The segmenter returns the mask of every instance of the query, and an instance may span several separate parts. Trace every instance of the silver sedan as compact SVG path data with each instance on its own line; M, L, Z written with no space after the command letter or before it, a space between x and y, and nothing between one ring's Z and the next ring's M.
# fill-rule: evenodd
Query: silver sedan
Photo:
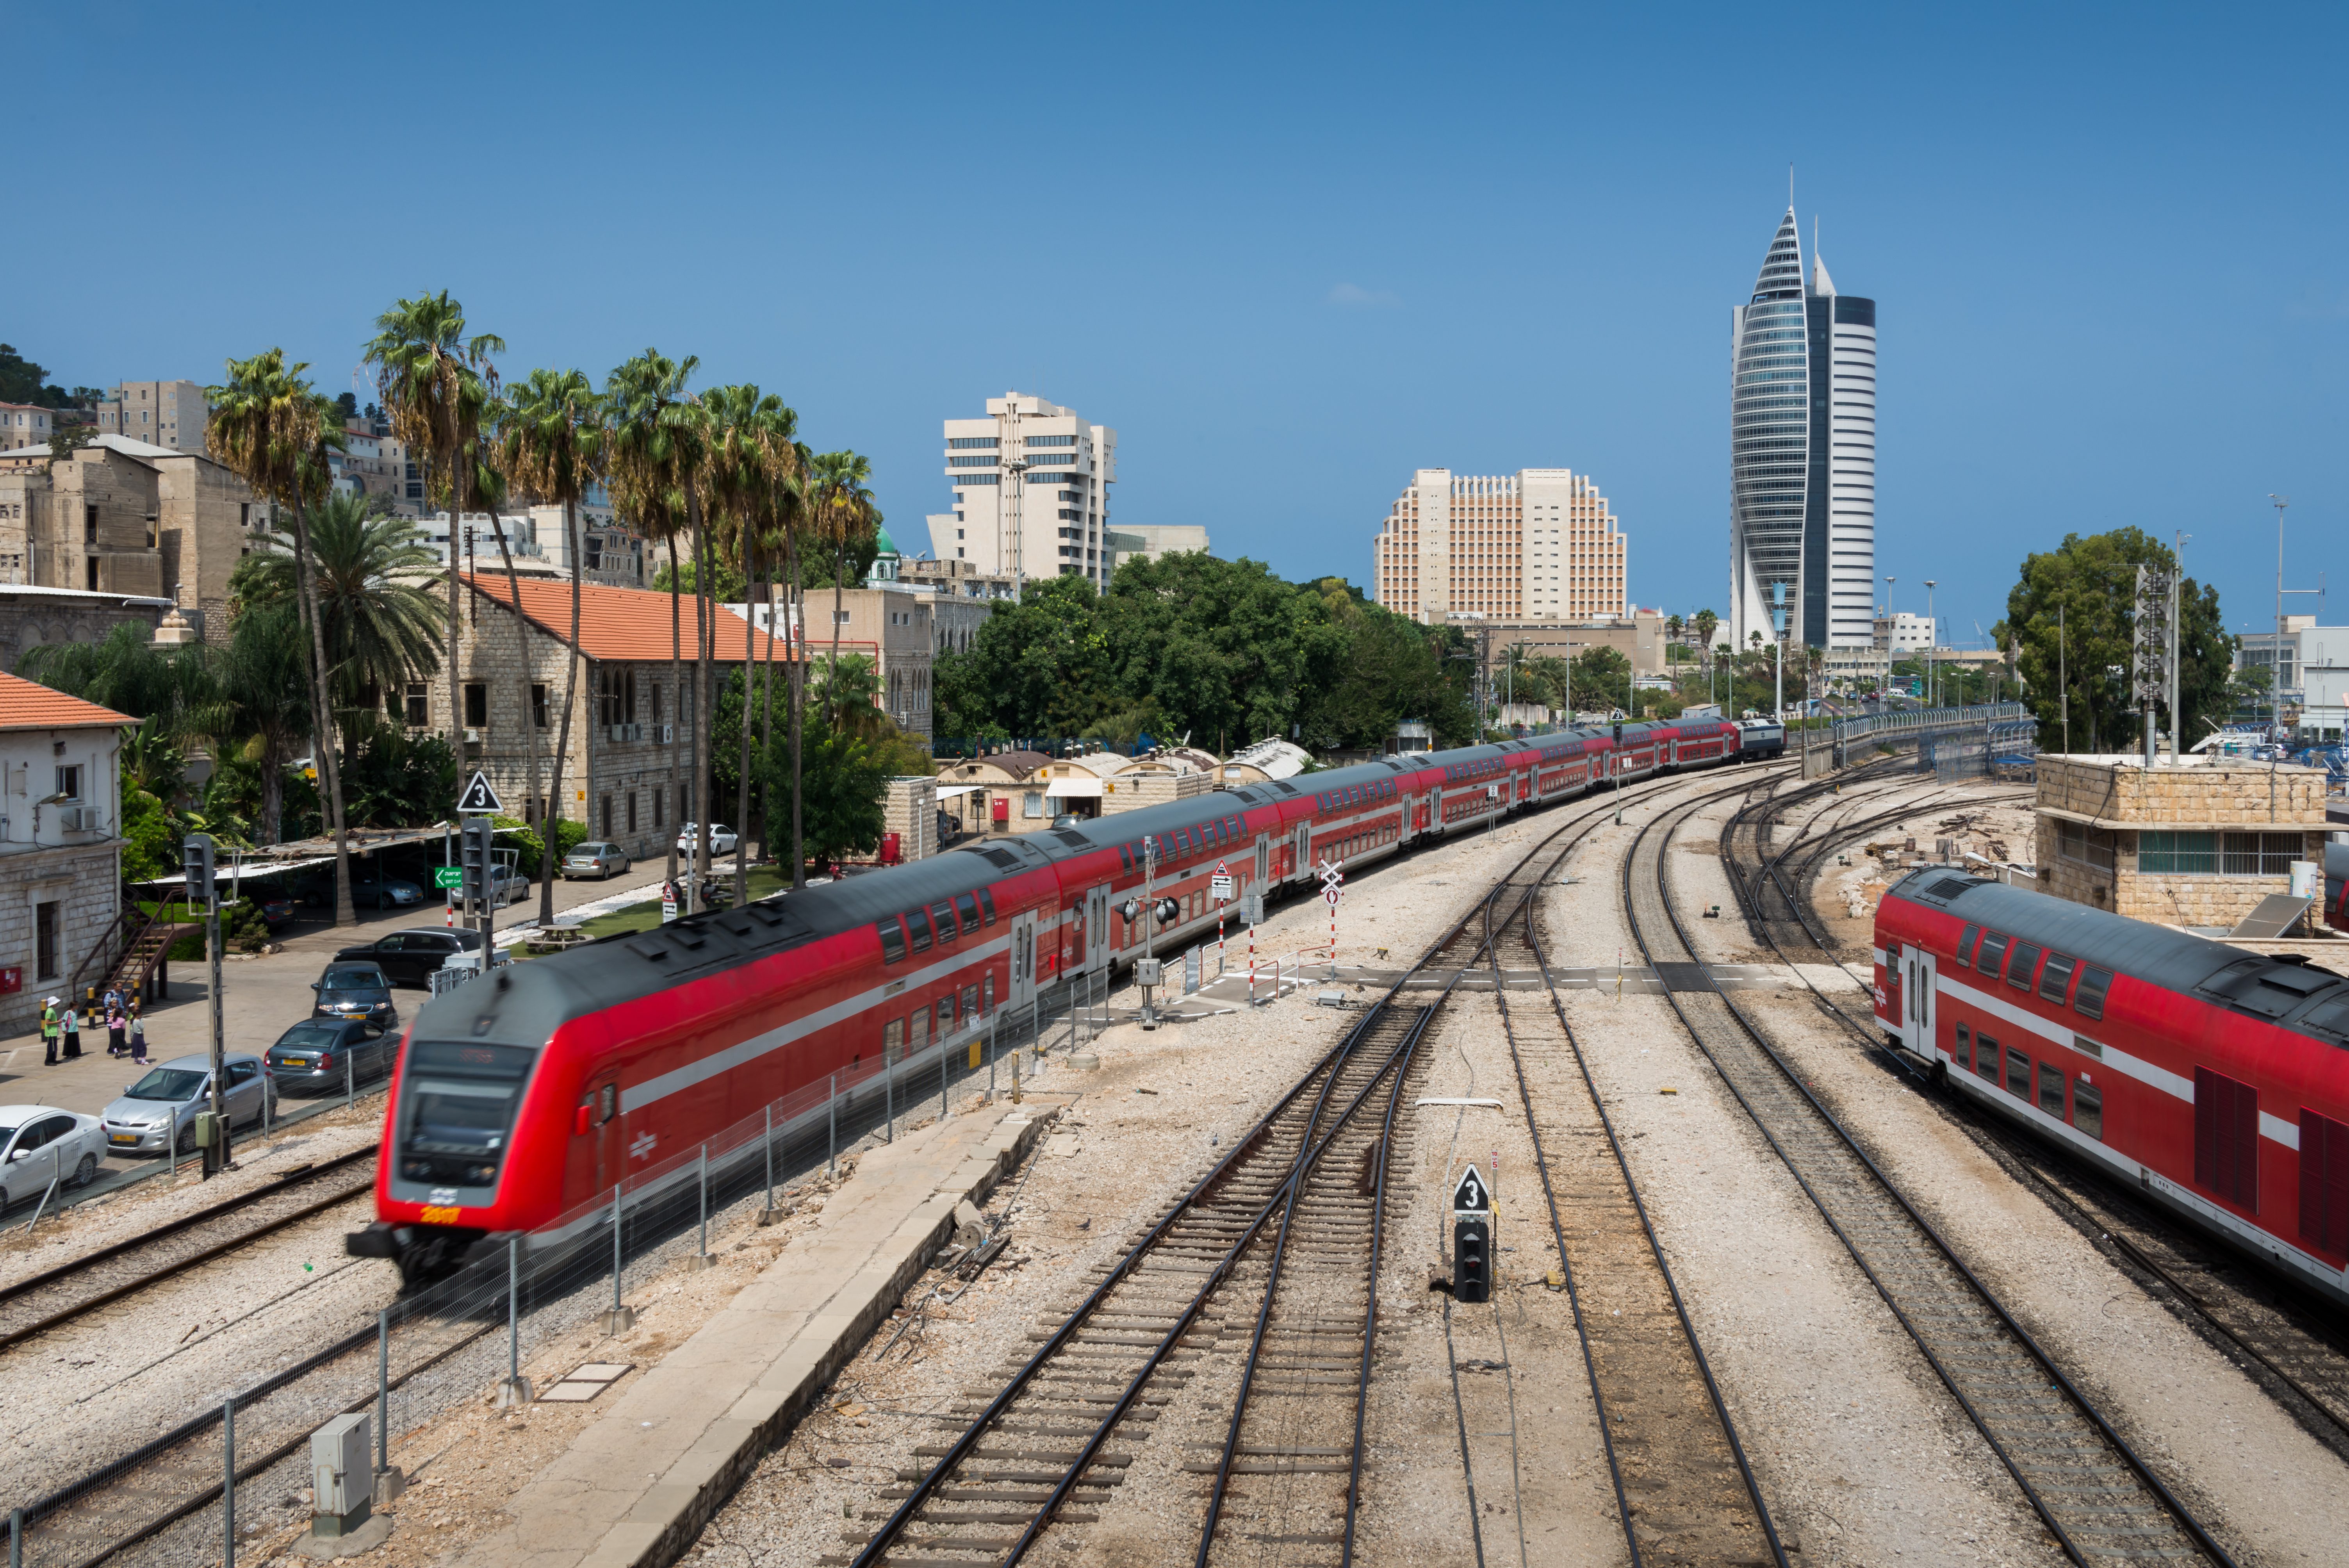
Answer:
M82 1187L94 1178L108 1150L100 1119L47 1106L17 1104L0 1109L0 1210L17 1202L42 1197L54 1181Z

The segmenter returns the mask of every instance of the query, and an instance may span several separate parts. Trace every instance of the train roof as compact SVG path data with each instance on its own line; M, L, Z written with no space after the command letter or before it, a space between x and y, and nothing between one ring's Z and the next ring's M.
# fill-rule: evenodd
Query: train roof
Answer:
M2181 931L1972 876L1959 867L1931 866L1917 869L1889 890L1888 895L1949 912L1959 918L2165 989L2193 994L2212 1004L2338 1045L2349 1045L2349 982L2292 957L2253 954Z

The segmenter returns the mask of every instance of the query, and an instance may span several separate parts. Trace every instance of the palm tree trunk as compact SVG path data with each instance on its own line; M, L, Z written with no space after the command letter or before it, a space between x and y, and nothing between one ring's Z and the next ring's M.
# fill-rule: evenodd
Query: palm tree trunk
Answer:
M748 516L740 520L745 581L744 658L742 668L742 700L740 725L740 768L738 777L737 833L738 839L734 882L736 908L748 903L747 881L750 779L751 751L751 685L756 667L753 638L755 630L750 585L756 563L754 554L755 533Z
M787 701L792 776L792 885L795 891L805 887L805 862L803 826L802 740L806 653L803 588L801 583L800 560L794 536L786 537L786 552L791 579L786 588L787 629L793 641L786 649Z
M838 695L840 687L839 654L845 557L844 539L836 549L831 660L827 672L827 688L826 707L828 723L836 730L839 727Z
M698 825L693 845L695 909L707 907L710 865L714 849L714 804L711 776L715 769L709 731L713 712L711 644L715 630L712 617L704 608L712 598L708 530L696 487L688 477L685 487L688 521L696 540L697 676L692 743L693 787Z
M264 740L261 763L261 826L264 844L275 844L282 841L283 812L283 755L281 748L272 740Z
M554 847L551 802L541 793L536 736L536 717L532 700L533 687L528 623L520 601L518 578L500 515L492 509L491 516L511 594L520 657L518 681L521 707L520 726L525 755L526 821L535 815L542 840L541 876L545 890L542 894L542 907L549 907L550 923Z
M554 921L554 846L552 823L559 818L564 785L564 771L571 733L581 661L579 650L581 610L580 552L575 497L564 502L567 556L572 565L571 623L566 662L566 677L549 787L548 863L541 892L541 926L551 930ZM589 813L583 806L582 818L585 822Z
M327 788L330 825L336 846L336 924L356 924L351 890L346 827L322 624L309 559L310 552L305 505L297 492L294 502L297 602L310 644L313 702L314 758L322 770Z
M671 559L672 639L671 705L673 728L670 745L670 796L674 812L683 817L678 736L685 729L681 653L680 569L673 525L667 541ZM678 860L676 831L667 831L667 885L674 891L678 879Z
M764 604L767 610L766 636L762 653L761 686L763 709L759 753L766 764L761 770L761 859L771 861L775 858L773 842L775 820L771 769L773 709L772 670L775 638L775 564L771 553L762 557Z

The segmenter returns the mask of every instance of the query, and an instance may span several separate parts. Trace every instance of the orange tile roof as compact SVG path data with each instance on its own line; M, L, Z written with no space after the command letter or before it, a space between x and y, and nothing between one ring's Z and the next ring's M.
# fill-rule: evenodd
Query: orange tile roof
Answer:
M662 592L581 584L580 648L587 657L600 660L667 661L672 655L671 594ZM523 579L519 584L523 612L532 624L559 640L567 640L571 623L571 584L566 581ZM715 663L741 663L749 624L740 614L720 607L717 625ZM460 573L471 587L501 604L512 603L509 583L502 573ZM678 608L682 657L694 658L696 625L693 596L680 595ZM752 659L783 661L789 655L784 641L752 632L749 643Z
M140 720L62 693L24 677L0 672L0 730L108 726L136 726Z

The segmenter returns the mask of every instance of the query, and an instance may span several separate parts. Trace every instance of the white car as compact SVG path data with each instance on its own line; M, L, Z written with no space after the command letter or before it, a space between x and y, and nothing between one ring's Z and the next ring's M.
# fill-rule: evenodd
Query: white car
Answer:
M0 1105L0 1208L45 1195L54 1179L74 1186L85 1186L95 1177L107 1153L106 1138L98 1118L41 1105Z
M734 830L723 824L715 824L710 828L712 857L735 852L740 840ZM679 854L689 855L694 852L696 836L699 829L698 823L688 823L681 829L677 843Z

